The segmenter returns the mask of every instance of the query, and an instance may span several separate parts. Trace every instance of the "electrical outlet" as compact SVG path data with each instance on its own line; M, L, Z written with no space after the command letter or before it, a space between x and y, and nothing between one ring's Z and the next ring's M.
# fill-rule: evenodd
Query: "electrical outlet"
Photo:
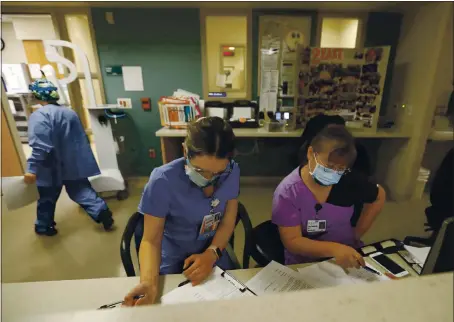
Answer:
M132 107L132 100L129 98L117 98L117 104L120 105L121 108L127 108L131 109Z

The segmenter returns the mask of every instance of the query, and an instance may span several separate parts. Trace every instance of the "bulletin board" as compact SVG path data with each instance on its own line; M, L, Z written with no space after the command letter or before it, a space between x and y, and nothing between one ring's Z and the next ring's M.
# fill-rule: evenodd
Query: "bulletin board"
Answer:
M276 111L277 107L277 102L279 98L294 98L293 88L294 89L295 70L297 58L297 47L302 45L306 46L310 44L312 18L308 16L264 15L259 17L259 53L258 84L261 110ZM279 91L278 88L284 87L284 91ZM277 72L277 80L275 76L275 71ZM278 82L274 84L273 80Z
M298 63L297 86L298 98L295 104L296 113L295 122L296 127L303 126L312 117L319 114L339 115L356 127L364 129L376 130L380 109L390 50L390 47L374 47L359 49L325 48L304 47L300 46L298 52Z

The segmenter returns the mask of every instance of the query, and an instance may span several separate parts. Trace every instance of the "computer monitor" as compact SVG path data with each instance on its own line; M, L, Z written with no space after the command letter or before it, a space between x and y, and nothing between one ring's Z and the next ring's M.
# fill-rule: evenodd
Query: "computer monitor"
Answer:
M454 217L445 219L438 233L434 243L429 253L422 270L421 275L437 273L450 272L454 271Z

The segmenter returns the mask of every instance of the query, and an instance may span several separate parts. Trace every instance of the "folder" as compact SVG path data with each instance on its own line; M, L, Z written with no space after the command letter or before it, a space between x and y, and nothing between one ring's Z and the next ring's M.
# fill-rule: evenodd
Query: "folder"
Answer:
M25 184L23 176L15 176L13 177L2 177L1 190L2 202L4 202L9 210L13 210L24 207L38 200L39 196L36 184Z

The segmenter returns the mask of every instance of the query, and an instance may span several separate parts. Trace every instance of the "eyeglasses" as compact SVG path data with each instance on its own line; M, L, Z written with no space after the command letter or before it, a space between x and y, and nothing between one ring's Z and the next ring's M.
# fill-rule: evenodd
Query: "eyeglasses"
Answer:
M194 171L195 171L201 174L210 175L214 177L217 176L219 176L226 173L231 173L233 169L234 160L230 160L228 164L224 170L219 172L213 172L199 168L195 167L190 161L190 158L188 164Z
M342 169L338 168L334 168L327 165L320 161L319 160L317 157L318 154L316 153L314 153L314 157L317 163L318 163L324 167L323 171L324 170L326 172L329 170L331 170L335 171L337 174L341 175L349 173L351 171L350 168L344 168Z

